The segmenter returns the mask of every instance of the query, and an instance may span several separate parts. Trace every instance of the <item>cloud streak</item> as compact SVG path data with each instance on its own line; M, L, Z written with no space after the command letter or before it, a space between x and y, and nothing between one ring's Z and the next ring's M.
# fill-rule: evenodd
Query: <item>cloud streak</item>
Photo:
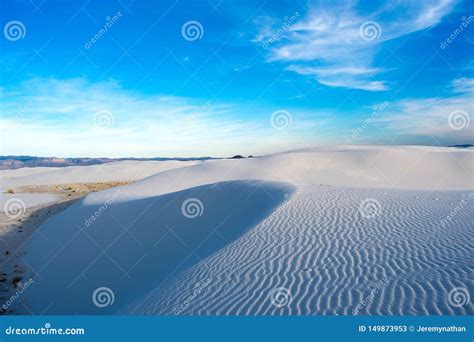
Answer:
M61 80L37 78L27 81L13 89L3 89L0 110L4 114L0 120L0 129L2 133L2 154L21 154L68 157L81 156L99 157L104 156L116 157L131 156L230 156L236 154L260 154L279 151L290 146L299 147L308 145L308 137L303 131L320 129L324 114L291 110L295 120L294 125L285 132L277 132L272 128L270 120L273 109L260 109L254 116L243 115L250 110L239 104L212 103L197 99L128 92L114 81L92 83L82 78Z
M269 48L268 60L281 62L287 64L287 69L302 75L310 76L322 84L334 87L339 87L372 91L381 91L389 89L389 84L379 76L386 70L374 65L375 56L383 43L409 34L418 31L427 29L436 25L452 10L453 0L438 0L436 1L400 1L393 5L389 3L367 12L358 7L356 2L333 3L329 6L325 6L326 2L320 2L313 5L304 18L296 22L280 35L279 40ZM275 20L261 20L264 24L254 41L262 42L269 39L269 35L276 29L270 26L275 24Z
M337 116L329 110L320 111L286 108L290 116L290 124L280 131L272 126L272 113L283 108L248 107L241 103L235 104L211 103L205 100L129 92L113 81L92 83L84 79L52 79L37 78L25 82L14 88L2 89L0 105L0 132L2 139L0 154L30 155L68 157L154 157L231 156L237 154L259 155L322 144L340 144L345 142L346 132L360 126L360 122L348 117L366 118L365 108L359 108ZM384 137L393 136L400 143L416 143L421 136L427 144L438 142L443 144L472 143L473 130L472 77L453 80L445 97L405 99L389 103L370 123L383 129L383 134L364 129L352 143L384 143ZM450 123L450 113L458 111L469 124L461 129L454 129ZM359 70L344 70L357 75Z
M405 99L389 103L379 115L371 120L376 125L392 136L394 141L403 142L413 142L420 138L428 144L473 144L474 134L474 104L472 100L472 95L474 79L470 78L460 78L453 81L450 86L448 95L444 97L421 98ZM363 138L371 139L370 135Z

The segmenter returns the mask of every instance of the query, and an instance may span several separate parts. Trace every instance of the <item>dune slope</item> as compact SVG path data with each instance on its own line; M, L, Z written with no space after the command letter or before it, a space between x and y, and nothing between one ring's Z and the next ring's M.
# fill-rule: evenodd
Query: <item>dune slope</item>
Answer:
M252 159L206 161L190 166L161 171L135 183L91 194L43 225L30 241L24 261L37 274L35 284L21 299L32 311L49 313L206 314L472 314L472 305L452 306L449 301L451 290L461 288L469 292L474 266L473 246L474 196L474 150L436 147L401 146L337 146L298 150ZM97 288L107 288L113 293L114 303L104 307L95 304L92 298ZM204 210L204 214L189 219L180 208L192 198L194 202L193 210ZM130 172L115 165L117 173L123 177L139 168L137 163ZM105 177L106 171L95 170Z
M162 171L193 165L201 161L121 161L110 163L86 166L73 166L61 168L47 168L43 167L37 168L23 168L15 170L0 170L0 186L5 189L12 187L32 185L44 185L57 184L80 183L106 182L115 181L132 181L139 180Z
M366 188L437 190L463 190L474 189L474 150L437 147L397 146L338 146L334 147L322 147L286 152L257 158L232 160L213 160L182 168L161 172L140 181L141 186L129 190L122 200L152 196L181 190L195 186L230 180L259 179L263 180L287 182L298 186L303 185L320 184L336 186ZM110 191L88 196L89 203L101 203L110 195Z
M263 219L277 206L292 194L294 187L283 183L254 181L234 181L192 188L180 192L128 202L112 203L106 207L88 206L85 201L81 201L51 219L34 234L28 244L28 252L24 260L35 274L35 283L21 299L33 313L58 314L101 314L113 312L168 278L204 259L235 239ZM92 300L94 291L103 287L110 288L114 297L114 304L103 309ZM96 219L89 219L95 215Z
M123 310L125 314L206 315L430 315L473 314L474 308L470 302L457 307L449 304L450 292L455 288L472 289L472 277L474 273L473 236L474 209L472 201L448 221L442 221L470 194L465 192L441 192L390 190L383 191L311 186L305 186L266 219L242 237L219 252L164 284ZM365 209L361 205L367 198L381 205L370 215L363 215Z

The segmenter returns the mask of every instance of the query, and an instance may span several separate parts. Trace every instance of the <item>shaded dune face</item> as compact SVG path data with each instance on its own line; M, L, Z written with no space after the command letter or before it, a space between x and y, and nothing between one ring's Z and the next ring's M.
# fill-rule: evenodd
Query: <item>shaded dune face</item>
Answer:
M124 313L132 314L201 315L460 315L474 314L474 307L459 289L473 296L472 277L474 270L473 240L474 232L474 201L467 201L472 192L452 191L420 191L334 188L325 186L301 186L291 198L245 235L212 256L158 287L153 293L130 305ZM204 289L201 284L207 279L213 280ZM456 290L463 303L456 303ZM366 203L374 204L372 210Z
M104 204L85 205L85 199L51 219L34 234L29 242L25 261L34 275L34 285L24 294L23 301L33 313L54 314L104 314L116 312L120 307L148 292L165 280L205 259L239 237L266 217L295 191L295 187L286 183L255 181L233 181L201 186L174 193L130 201L111 203L104 208ZM113 304L104 307L96 306L92 297L95 290L107 286L113 293ZM94 214L96 219L87 221Z
M128 181L139 180L163 171L175 169L200 163L200 161L119 161L99 165L79 166L73 166L58 168L24 168L16 170L0 170L0 178L3 187L14 187L34 185L35 186L42 185L80 183L90 183L120 181Z

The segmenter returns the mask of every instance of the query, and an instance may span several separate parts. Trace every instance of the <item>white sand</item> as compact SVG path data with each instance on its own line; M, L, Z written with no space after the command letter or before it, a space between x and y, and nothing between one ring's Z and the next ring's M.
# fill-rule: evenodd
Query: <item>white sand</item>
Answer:
M160 173L142 181L134 187L129 187L123 199L151 196L182 190L194 186L229 180L256 179L287 182L299 186L316 184L368 188L438 190L459 190L474 189L474 150L467 150L451 148L407 146L376 147L372 146L343 146L331 148L322 147L293 151L253 159L219 160L210 161L189 167ZM109 194L104 192L87 197L87 204L103 202Z
M36 193L22 193L10 194L0 193L0 212L8 211L8 204L12 202L10 201L19 199L24 206L20 205L25 209L44 204L56 202L60 199L60 196L54 194L50 194L42 193L44 194Z
M474 308L471 304L456 307L449 305L448 298L450 290L459 287L472 290L474 218L474 199L444 227L439 224L463 198L463 193L389 190L385 191L306 186L298 190L295 196L241 238L195 266L171 278L167 282L121 310L124 314L173 315L352 315L432 315L473 314ZM376 198L381 205L381 213L372 219L364 218L357 209L365 198ZM288 303L280 308L271 301L277 301L274 291L281 288L286 289L287 298L283 290L279 291ZM200 289L203 282L207 282L205 289Z
M114 312L115 308L136 299L163 281L176 269L189 267L212 254L240 236L251 227L262 220L294 191L294 187L280 183L239 181L222 183L218 186L203 186L168 195L112 205L89 225L85 221L101 209L81 203L76 203L68 209L49 220L47 224L40 228L42 234L33 236L28 246L27 262L37 274L35 281L36 286L30 288L23 299L31 312L41 312L49 306L47 311L60 314L73 313L95 313ZM97 308L91 301L92 291L101 286L107 286L114 289L117 306L106 308ZM189 198L199 198L203 204L202 215L193 219L185 217L181 210L182 203Z
M193 165L202 162L198 161L122 161L116 162L86 166L74 166L61 168L23 168L15 170L8 170L0 171L1 188L6 189L19 186L80 183L107 182L114 181L132 181L139 180L162 171ZM33 170L38 169L37 173Z
M9 170L0 170L0 179L9 179L23 177L41 173L48 172L60 169L61 168L53 167L24 167L24 168Z
M29 241L25 261L36 274L35 283L21 299L32 313L55 313L223 314L352 314L357 306L366 303L356 312L366 314L473 314L473 307L469 304L459 307L448 306L448 293L453 287L467 287L474 271L472 243L474 212L469 190L474 189L474 151L450 148L414 147L337 146L301 150L252 159L207 161L190 166L161 172L136 183L91 194L47 222ZM73 172L85 182L110 177L130 178L130 174L147 174L135 163L129 168L124 163L104 172L99 165L93 173L84 167ZM114 292L114 304L103 308L97 307L91 299L94 289L107 286ZM182 215L181 206L187 198L198 198L203 204L203 214L191 220ZM292 298L282 307L272 304L272 292L284 287ZM376 203L376 216L369 218L363 217L359 209L366 199ZM365 300L383 279L385 283L376 300L369 303ZM72 178L66 170L55 171L56 182ZM22 180L31 184L38 175L31 175ZM52 181L49 177L41 177L43 182Z

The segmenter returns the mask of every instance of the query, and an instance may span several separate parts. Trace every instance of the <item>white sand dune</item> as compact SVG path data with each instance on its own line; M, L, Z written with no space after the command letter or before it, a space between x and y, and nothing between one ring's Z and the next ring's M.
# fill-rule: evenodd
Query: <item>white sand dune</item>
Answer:
M315 184L370 188L437 190L459 190L474 189L474 150L436 147L408 146L341 146L339 147L320 147L280 153L259 158L234 160L215 160L202 163L189 167L159 173L141 181L139 186L127 188L127 194L123 199L151 196L177 191L194 186L230 180L255 179L288 182L299 186ZM102 203L113 190L88 196L87 203Z
M129 314L242 315L351 315L355 314L408 315L474 314L473 305L454 307L449 305L448 294L454 287L471 288L474 271L473 241L474 229L472 224L474 216L472 203L444 227L439 224L463 197L463 193L389 190L383 191L307 186L297 192L291 199L241 238L207 259L157 288L122 311ZM380 214L373 219L365 218L359 213L359 205L365 198L376 198L381 204ZM203 282L207 283L204 290L199 287ZM278 306L279 301L286 305Z
M33 313L55 314L60 313L207 314L473 314L472 305L453 306L448 303L449 291L457 287L472 289L472 276L474 272L473 233L474 209L470 190L474 189L474 151L449 148L402 146L337 146L299 150L253 159L207 161L189 166L160 172L136 183L91 194L50 220L30 239L24 260L37 275L35 283L21 299ZM114 294L113 305L98 308L91 299L95 288L108 287ZM190 220L181 213L181 205L189 198L201 200L203 214ZM116 166L114 176L128 177L123 164ZM137 163L129 172L136 172L141 167ZM92 223L86 224L90 216L98 216ZM82 174L83 179L90 183L87 174ZM60 175L70 182L72 176ZM106 174L98 166L97 174ZM92 171L89 177L98 177Z
M26 193L10 194L0 193L0 212L3 212L8 209L8 205L9 201L13 201L18 199L22 201L21 203L24 204L24 209L29 208L44 204L56 202L60 197L60 196L54 194L40 193Z
M61 168L53 167L24 167L24 168L9 170L0 170L0 179L9 179L28 176L52 171L60 169Z
M19 186L61 184L80 183L106 182L115 181L132 181L139 180L162 171L193 165L202 161L177 161L172 160L168 161L123 161L101 164L86 166L73 166L61 168L23 168L15 170L4 170L0 172L1 187L5 189L11 187ZM35 173L34 169L38 169Z
M204 259L240 236L248 229L262 220L294 191L294 187L283 183L252 181L235 181L193 188L172 194L112 205L89 226L83 221L101 210L78 202L65 211L54 217L40 229L42 233L34 235L29 244L26 260L35 272L35 286L29 289L23 299L31 312L38 312L62 314L72 313L89 314L111 312L152 289L175 272L185 269ZM113 289L116 301L113 307L103 309L96 306L91 299L94 290L104 286ZM186 200L192 200L189 204L182 208ZM183 216L183 210L188 213L190 217Z

